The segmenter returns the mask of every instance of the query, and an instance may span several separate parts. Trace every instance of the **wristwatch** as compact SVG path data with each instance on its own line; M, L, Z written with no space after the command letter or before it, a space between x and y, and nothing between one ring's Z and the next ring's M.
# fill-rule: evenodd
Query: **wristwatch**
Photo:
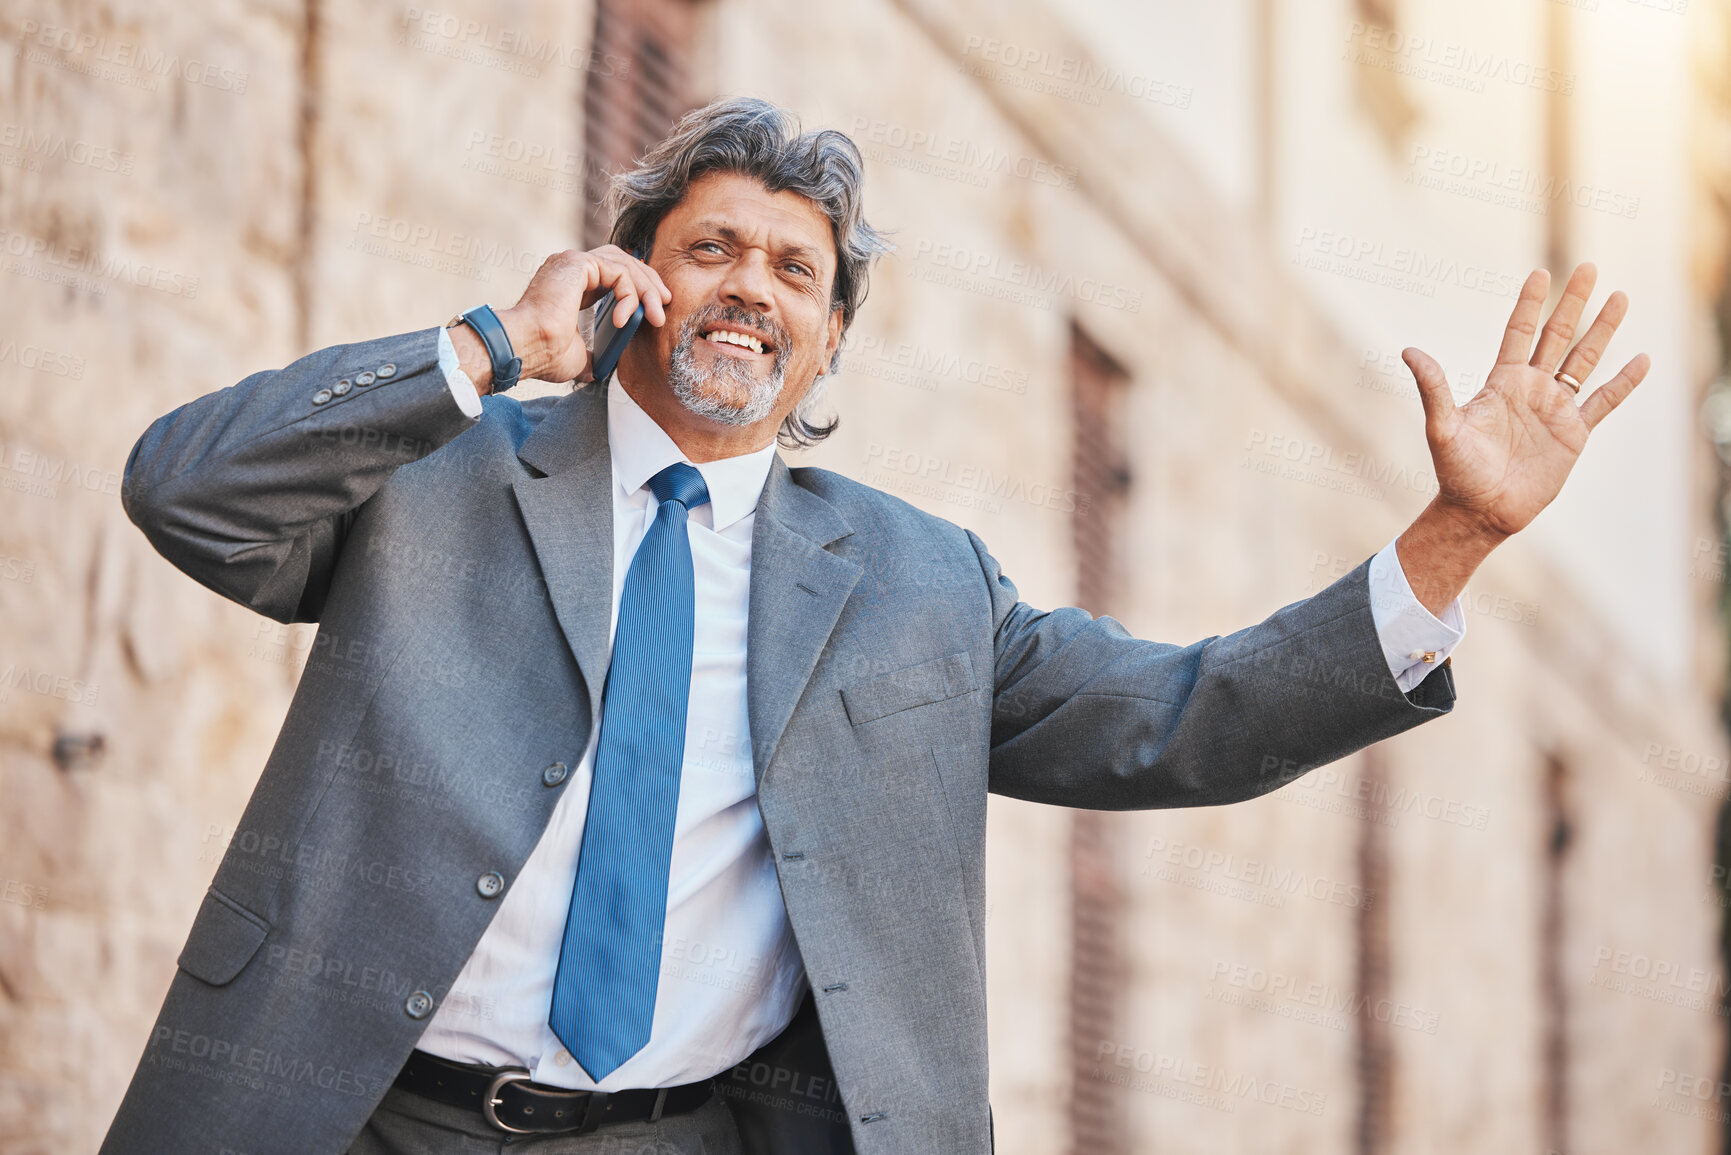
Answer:
M521 359L516 357L504 326L490 305L484 304L453 317L444 327L451 329L466 323L475 332L488 352L493 374L490 393L502 393L512 388L519 380L521 369Z

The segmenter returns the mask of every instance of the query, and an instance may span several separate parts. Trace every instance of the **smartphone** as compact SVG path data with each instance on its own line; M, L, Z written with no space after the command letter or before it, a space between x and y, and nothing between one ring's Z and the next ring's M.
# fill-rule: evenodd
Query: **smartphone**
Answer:
M592 354L592 382L603 385L613 373L626 346L643 322L645 309L640 301L624 326L615 326L612 316L617 296L610 290L595 306L593 336L590 347ZM641 261L646 255L635 250L632 255Z

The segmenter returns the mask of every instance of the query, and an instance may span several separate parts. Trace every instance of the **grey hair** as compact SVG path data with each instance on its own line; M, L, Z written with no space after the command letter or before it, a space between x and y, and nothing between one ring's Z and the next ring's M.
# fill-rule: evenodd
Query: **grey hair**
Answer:
M662 218L685 198L691 182L710 173L727 172L753 177L772 192L791 191L812 201L830 221L837 260L830 307L841 309L844 337L866 295L871 262L895 246L863 218L862 156L851 138L833 128L802 133L797 116L769 102L754 98L722 98L684 115L667 137L651 149L635 167L612 176L607 201L612 243L628 251L649 251ZM836 418L821 426L809 418L823 391L823 375L782 423L777 439L788 449L814 445L836 429ZM839 343L826 372L838 372L842 349Z

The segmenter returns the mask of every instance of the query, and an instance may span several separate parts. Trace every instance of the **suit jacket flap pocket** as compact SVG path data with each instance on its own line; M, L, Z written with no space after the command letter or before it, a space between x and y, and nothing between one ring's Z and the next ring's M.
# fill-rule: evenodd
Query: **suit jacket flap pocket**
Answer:
M954 654L895 672L862 685L846 688L841 691L845 709L851 723L856 726L903 710L969 693L976 688L970 658L966 651Z
M268 924L212 887L206 894L178 960L179 967L194 977L213 985L222 986L233 980L257 951L267 934Z

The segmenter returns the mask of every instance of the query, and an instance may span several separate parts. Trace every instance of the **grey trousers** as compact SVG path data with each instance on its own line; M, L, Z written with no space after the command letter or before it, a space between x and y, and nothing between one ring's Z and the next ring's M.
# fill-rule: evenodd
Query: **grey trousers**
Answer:
M491 1128L477 1112L446 1105L391 1087L350 1149L348 1155L567 1155L742 1155L741 1140L730 1112L719 1093L693 1112L665 1117L656 1122L630 1122L607 1125L585 1135L510 1136Z

